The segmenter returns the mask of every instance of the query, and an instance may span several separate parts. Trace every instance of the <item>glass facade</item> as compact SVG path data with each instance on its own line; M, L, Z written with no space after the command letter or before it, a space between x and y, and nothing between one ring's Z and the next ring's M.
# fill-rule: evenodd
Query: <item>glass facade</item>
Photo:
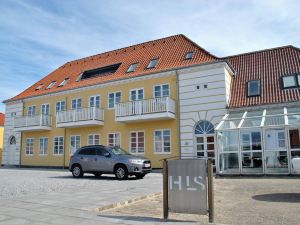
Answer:
M296 168L300 168L300 106L292 106L288 107L280 107L261 110L231 112L225 116L216 128L217 140L217 172L220 174L291 174L300 173Z

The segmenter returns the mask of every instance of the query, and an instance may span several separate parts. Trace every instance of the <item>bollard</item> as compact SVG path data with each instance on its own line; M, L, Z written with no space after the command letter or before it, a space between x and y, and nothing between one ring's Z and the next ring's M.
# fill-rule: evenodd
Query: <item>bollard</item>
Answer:
M214 202L213 179L213 164L211 159L208 159L208 199L209 217L209 222L212 223L214 222Z
M164 220L167 220L168 218L169 209L168 204L168 163L166 159L163 162L163 216Z

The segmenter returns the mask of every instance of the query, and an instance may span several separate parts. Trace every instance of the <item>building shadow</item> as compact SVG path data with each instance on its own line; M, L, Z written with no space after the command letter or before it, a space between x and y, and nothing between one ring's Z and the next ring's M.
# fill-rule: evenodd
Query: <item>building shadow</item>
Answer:
M185 222L190 223L196 223L196 221L184 220L185 221L181 220L168 219L166 222L164 219L155 217L139 216L130 216L126 215L122 216L112 215L97 215L100 217L113 219L117 219L127 221L144 222L158 222L160 223L165 222L174 223L178 222L179 223Z
M265 194L252 196L253 199L259 201L276 202L296 203L300 203L300 193L274 193L272 194Z
M116 177L112 176L106 176L96 177L92 175L86 175L80 178L75 178L71 175L69 176L51 176L47 178L58 179L64 179L73 180L71 179L78 180L106 180L111 181L109 180L114 181L125 181L127 180L118 180ZM135 177L133 175L132 177L128 177L127 181L129 180L140 180Z

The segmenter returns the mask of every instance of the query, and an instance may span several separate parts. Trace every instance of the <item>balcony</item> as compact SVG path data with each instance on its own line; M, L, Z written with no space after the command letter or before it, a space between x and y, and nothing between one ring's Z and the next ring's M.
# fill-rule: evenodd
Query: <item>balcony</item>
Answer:
M15 131L40 131L51 130L52 122L52 117L49 115L34 115L30 116L14 117L14 125Z
M115 113L116 121L121 122L136 122L143 121L162 120L175 119L175 101L167 96L162 98L157 98L145 100L133 101L124 103L120 103L116 104L115 108L116 112Z
M79 127L84 126L100 126L104 124L104 114L103 109L98 108L94 107L89 107L91 108L83 108L64 111L58 112L56 116L56 127L61 128Z

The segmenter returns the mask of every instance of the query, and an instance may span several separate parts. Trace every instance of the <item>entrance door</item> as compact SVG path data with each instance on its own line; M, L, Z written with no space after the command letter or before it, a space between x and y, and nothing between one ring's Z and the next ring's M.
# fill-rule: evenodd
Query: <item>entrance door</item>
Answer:
M8 146L7 157L7 164L9 165L13 165L15 164L14 160L15 162L16 145L16 140L15 136L11 136L9 140Z
M265 173L268 174L272 174L289 173L289 164L287 148L286 141L286 137L285 130L283 129L268 129L270 130L266 130L265 135L265 153L264 151L265 157L264 159L265 163Z
M215 155L215 136L213 135L196 135L196 143L197 157L203 157L213 159L213 163L214 163Z

